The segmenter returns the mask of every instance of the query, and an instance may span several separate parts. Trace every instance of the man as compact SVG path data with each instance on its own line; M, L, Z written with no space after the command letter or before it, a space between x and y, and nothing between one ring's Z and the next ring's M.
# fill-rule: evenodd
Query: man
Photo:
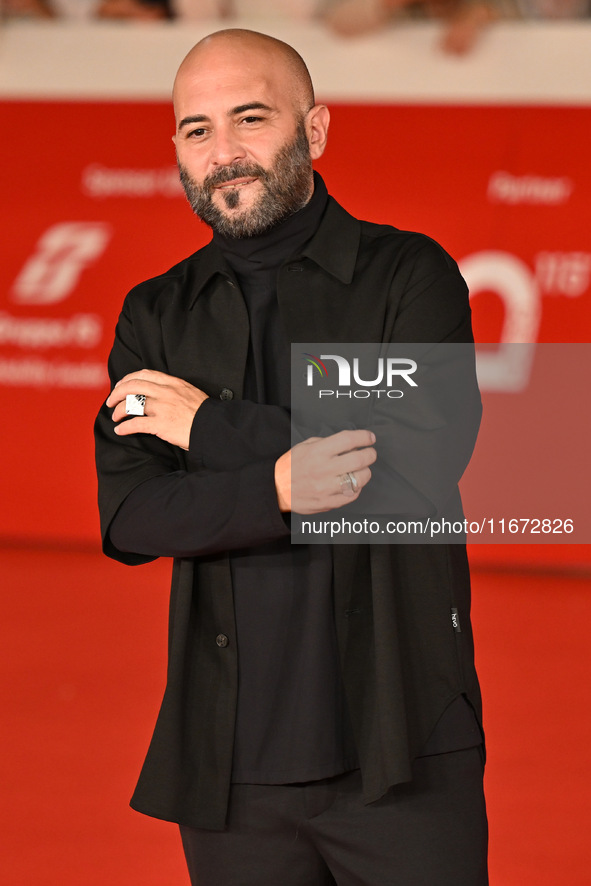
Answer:
M182 63L175 82L176 148L182 182L194 211L213 228L213 242L168 272L133 289L124 303L109 366L114 388L96 422L99 499L105 553L130 565L173 555L168 682L160 714L132 805L147 814L179 822L192 882L202 884L294 884L476 886L487 883L480 700L469 625L469 581L464 545L289 545L289 513L320 514L355 502L370 482L379 442L370 429L345 430L290 446L289 342L470 342L471 334L466 288L452 259L428 238L354 220L331 198L311 165L325 150L329 116L326 106L316 104L307 68L292 47L257 33L228 29L201 40ZM125 419L127 402L145 396L144 414Z

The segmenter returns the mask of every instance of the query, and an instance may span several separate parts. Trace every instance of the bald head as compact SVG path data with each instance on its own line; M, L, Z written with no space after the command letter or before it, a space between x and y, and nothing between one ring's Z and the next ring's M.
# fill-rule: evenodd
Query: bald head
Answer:
M292 47L271 37L251 31L232 29L214 33L193 47L180 66L174 85L176 131L173 137L182 181L190 203L197 215L218 232L234 237L256 236L304 207L314 189L312 162L321 156L325 147L329 122L328 108L315 104L310 76L302 59Z
M257 68L267 71L269 76L279 79L290 96L296 111L303 116L315 105L313 85L307 66L295 49L283 41L258 32L242 29L226 29L214 33L204 38L193 47L180 65L174 84L173 98L177 109L179 93L187 83L206 75L211 68L223 69L224 65L234 64L243 67L245 78L250 77Z

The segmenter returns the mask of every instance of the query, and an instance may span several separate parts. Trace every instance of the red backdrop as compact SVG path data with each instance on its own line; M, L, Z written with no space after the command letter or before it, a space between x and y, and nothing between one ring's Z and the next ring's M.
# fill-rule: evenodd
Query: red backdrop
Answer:
M171 135L173 130L172 111L166 103L1 102L0 108L5 141L2 149L6 179L1 210L5 231L0 296L0 380L4 416L0 478L4 507L0 515L0 539L96 544L95 486L92 455L92 421L107 388L105 364L122 298L135 282L161 272L208 241L210 231L194 219L177 184ZM589 232L591 125L588 109L575 107L379 106L333 105L329 149L318 165L332 194L357 216L429 233L458 259L472 289L476 336L479 341L586 342L591 321L591 245ZM518 546L474 546L473 557L482 560L586 562L590 558L586 545ZM584 481L584 459L573 458L568 466L570 484L580 487ZM485 501L495 476L484 467L476 479L478 496ZM495 413L503 397L514 411L516 393L484 391L485 403L493 397ZM501 416L490 433L508 436ZM520 464L511 467L518 482Z

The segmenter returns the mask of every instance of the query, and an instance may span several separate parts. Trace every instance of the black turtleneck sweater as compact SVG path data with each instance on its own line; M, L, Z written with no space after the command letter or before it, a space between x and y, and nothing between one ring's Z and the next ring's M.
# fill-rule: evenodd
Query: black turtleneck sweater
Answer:
M241 239L228 238L214 232L213 240L234 272L239 283L247 306L250 324L250 347L243 396L247 400L290 407L290 346L279 318L277 295L277 278L280 267L289 259L295 259L316 231L327 204L328 196L323 180L316 174L314 191L310 200L303 208L263 235Z

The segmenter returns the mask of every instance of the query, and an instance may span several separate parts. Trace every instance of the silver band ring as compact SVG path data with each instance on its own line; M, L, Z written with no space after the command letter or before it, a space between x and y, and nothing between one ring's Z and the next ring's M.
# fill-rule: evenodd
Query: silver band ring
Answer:
M358 482L354 472L348 472L340 476L341 494L348 496L352 496L356 494L358 489Z
M145 404L146 396L142 394L130 394L126 396L126 415L135 416L145 416Z

